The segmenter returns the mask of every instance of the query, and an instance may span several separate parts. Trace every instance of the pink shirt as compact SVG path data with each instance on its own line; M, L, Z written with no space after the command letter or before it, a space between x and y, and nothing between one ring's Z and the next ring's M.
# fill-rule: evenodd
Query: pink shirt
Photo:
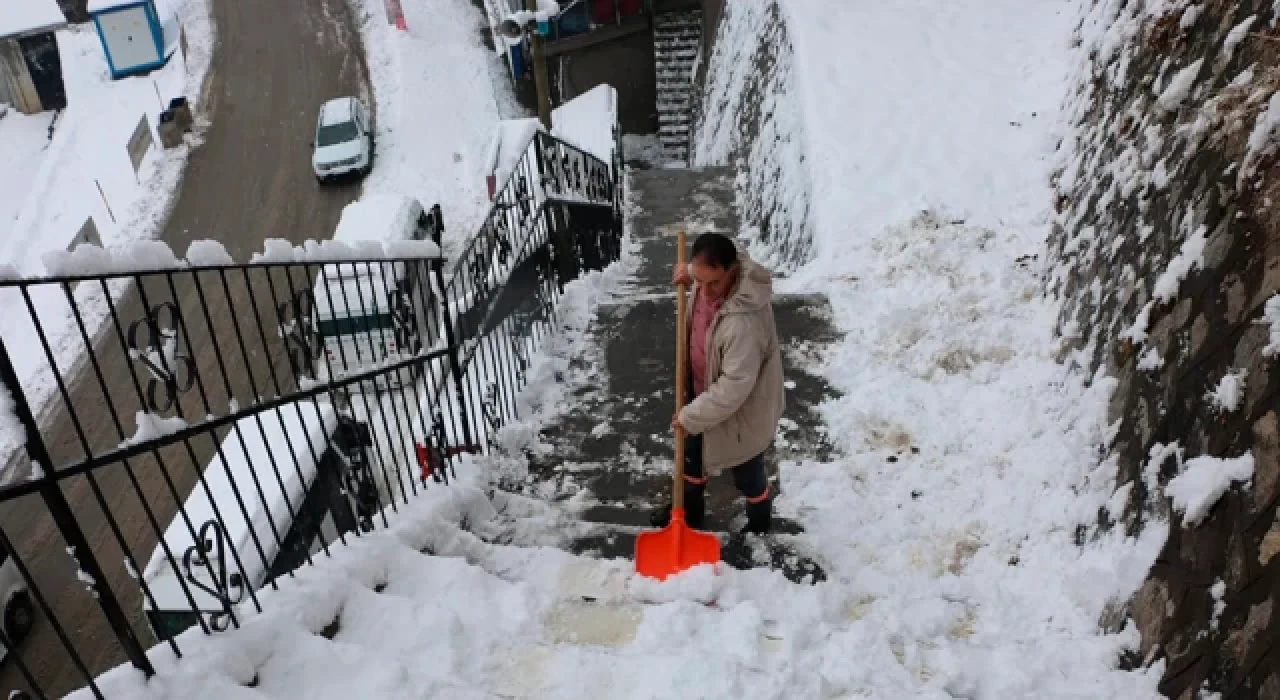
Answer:
M704 292L700 291L694 298L692 313L689 354L694 396L700 395L707 387L707 372L706 335L722 303L722 300L712 300L706 297Z

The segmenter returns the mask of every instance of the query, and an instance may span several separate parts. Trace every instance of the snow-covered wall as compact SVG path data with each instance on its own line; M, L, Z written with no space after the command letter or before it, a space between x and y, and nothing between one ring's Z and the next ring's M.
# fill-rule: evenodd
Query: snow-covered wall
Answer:
M735 189L753 256L780 271L790 270L807 261L812 244L809 182L804 161L805 145L800 111L802 102L793 94L792 79L795 54L775 0L726 2L709 60L702 71L704 83L699 99L691 156L695 166L734 166L739 174Z
M1280 419L1280 183L1274 159L1280 133L1280 37L1274 0L1092 0L1078 33L1081 70L1068 101L1070 128L1060 147L1061 167L1056 177L1056 216L1045 288L1064 303L1060 319L1064 359L1119 379L1112 408L1114 453L1120 465L1116 523L1134 533L1156 518L1171 523L1169 539L1146 584L1127 610L1143 633L1142 664L1166 659L1163 692L1173 698L1192 697L1204 684L1228 697L1280 697L1280 609L1280 525L1276 510L1280 495Z

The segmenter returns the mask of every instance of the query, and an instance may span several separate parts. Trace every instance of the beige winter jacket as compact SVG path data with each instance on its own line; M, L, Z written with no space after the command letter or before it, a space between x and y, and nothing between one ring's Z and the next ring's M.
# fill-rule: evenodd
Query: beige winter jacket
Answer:
M680 411L680 421L688 433L703 436L703 466L706 475L714 475L728 468L737 466L764 452L772 443L785 405L782 363L771 303L772 291L771 273L740 251L741 272L735 288L719 309L706 334L707 389ZM699 292L695 283L693 293Z

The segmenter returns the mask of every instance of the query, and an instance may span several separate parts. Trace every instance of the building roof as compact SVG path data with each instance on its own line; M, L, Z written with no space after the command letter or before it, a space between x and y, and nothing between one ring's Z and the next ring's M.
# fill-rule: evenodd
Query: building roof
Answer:
M87 11L91 14L96 14L105 11L121 7L135 6L144 4L147 0L89 0L87 7Z
M0 37L12 37L56 29L66 24L66 20L56 0L0 0Z

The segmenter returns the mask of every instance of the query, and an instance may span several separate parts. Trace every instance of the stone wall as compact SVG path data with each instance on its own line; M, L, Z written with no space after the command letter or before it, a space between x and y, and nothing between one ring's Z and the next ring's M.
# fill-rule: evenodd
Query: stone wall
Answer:
M1131 616L1144 636L1137 664L1163 663L1163 693L1174 698L1195 698L1207 687L1227 698L1280 698L1280 556L1277 497L1280 492L1280 341L1280 178L1274 154L1280 142L1280 37L1272 0L1092 0L1076 37L1083 67L1069 101L1071 126L1060 148L1062 166L1055 177L1057 217L1046 268L1046 291L1064 302L1060 322L1063 359L1119 379L1112 408L1119 491L1100 524L1136 532L1153 521L1169 522L1170 536L1145 585L1129 605L1105 622L1120 626ZM1191 470L1230 485L1201 518L1171 504L1170 480ZM1223 464L1202 458L1252 458L1253 478L1230 479Z
M698 77L701 85L695 110L692 162L700 166L733 166L738 173L735 188L745 236L755 257L783 273L807 261L811 248L808 170L804 162L804 144L798 100L791 98L792 48L775 0L730 0L724 3L709 59L704 61Z

